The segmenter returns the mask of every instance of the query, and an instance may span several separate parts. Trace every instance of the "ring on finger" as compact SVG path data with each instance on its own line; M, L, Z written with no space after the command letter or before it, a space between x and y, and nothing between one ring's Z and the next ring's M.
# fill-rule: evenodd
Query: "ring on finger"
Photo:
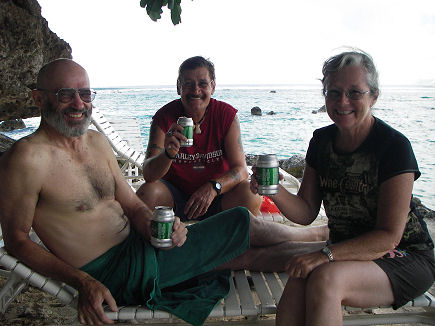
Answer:
M170 129L167 133L167 134L170 138L173 134L173 131L171 130Z

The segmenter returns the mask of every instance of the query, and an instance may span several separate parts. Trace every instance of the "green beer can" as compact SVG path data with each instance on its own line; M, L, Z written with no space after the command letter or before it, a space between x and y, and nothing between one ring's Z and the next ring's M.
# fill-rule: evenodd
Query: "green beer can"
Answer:
M257 162L255 168L255 175L258 185L258 194L263 195L273 195L278 193L279 187L279 162L277 156L274 154L267 154L263 155L258 155Z
M193 145L193 129L194 125L193 120L192 118L185 117L183 116L178 118L177 123L178 124L184 128L184 130L183 134L187 139L187 141L183 142L182 140L181 144L181 147L189 147Z
M164 248L172 246L172 241L171 236L173 228L174 220L174 214L173 210L169 207L165 206L156 206L153 214L153 218L151 222L151 237L150 241L153 246L157 248Z

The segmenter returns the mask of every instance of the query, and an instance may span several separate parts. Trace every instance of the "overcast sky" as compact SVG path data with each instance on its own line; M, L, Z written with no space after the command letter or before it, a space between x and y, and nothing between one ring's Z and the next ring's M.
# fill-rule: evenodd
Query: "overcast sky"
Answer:
M165 7L161 20L153 22L139 4L140 0L38 0L42 8L42 15L48 22L49 28L72 46L72 58L87 69L93 87L156 85L175 85L178 67L184 59L196 55L203 55L215 63L217 84L287 84L316 83L321 76L321 68L324 60L343 46L351 46L361 48L372 55L380 73L381 85L400 84L435 83L435 0L369 0L363 1L341 0L306 0L302 1L278 0L182 0L181 24L174 26L170 19L170 11Z

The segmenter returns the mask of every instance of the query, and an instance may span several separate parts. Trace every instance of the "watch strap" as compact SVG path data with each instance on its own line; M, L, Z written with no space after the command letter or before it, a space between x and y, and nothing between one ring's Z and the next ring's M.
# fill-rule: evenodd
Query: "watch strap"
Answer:
M327 247L322 248L321 252L325 254L328 258L330 262L333 262L334 260L332 252L329 247L325 246Z
M217 195L220 195L222 186L221 185L218 181L214 180L210 180L208 181L212 184L213 188L217 193Z

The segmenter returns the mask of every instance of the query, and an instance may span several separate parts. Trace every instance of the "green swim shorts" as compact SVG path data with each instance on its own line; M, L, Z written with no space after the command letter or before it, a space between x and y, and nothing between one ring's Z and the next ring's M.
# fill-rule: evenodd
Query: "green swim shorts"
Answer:
M195 224L188 226L187 240L183 246L167 250L155 249L132 228L129 236L122 242L91 262L80 268L102 283L110 290L118 305L133 305L144 304L150 309L167 311L194 325L202 325L216 304L229 293L229 278L232 273L228 270L213 270L218 266L240 255L249 248L249 212L244 208L238 207L220 213Z

